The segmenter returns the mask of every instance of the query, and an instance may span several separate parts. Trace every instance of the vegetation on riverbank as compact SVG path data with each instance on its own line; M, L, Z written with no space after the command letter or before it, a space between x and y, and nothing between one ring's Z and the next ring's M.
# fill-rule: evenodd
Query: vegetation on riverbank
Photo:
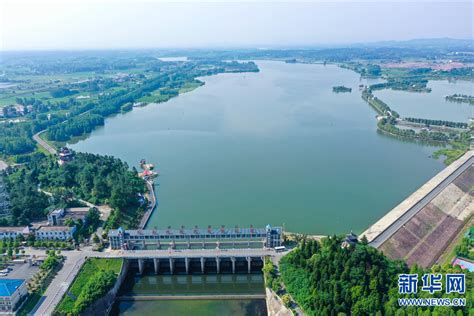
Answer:
M453 128L464 129L468 128L468 124L463 122L456 122L441 120L437 120L418 118L414 118L408 117L403 119L406 121L421 124L428 126L434 125L435 126L440 126Z
M362 92L362 98L370 105L381 115L389 115L395 117L393 118L398 118L399 114L395 111L390 108L387 104L373 95L370 89L364 89Z
M55 313L62 315L78 315L98 299L104 296L113 286L122 268L123 263L123 259L88 258L85 263L69 288L67 294L62 299L56 308Z
M127 164L116 158L84 153L76 153L74 160L63 165L59 165L53 157L47 157L43 156L30 162L29 164L10 174L6 178L6 183L12 205L12 217L2 219L4 225L27 225L33 220L45 219L48 211L53 208L63 208L76 198L85 200L95 204L109 204L113 210L107 221L106 226L111 228L120 226L131 227L136 219L138 210L143 212L147 204L140 200L139 194L143 194L146 189L144 181L137 176L136 170L131 170ZM51 198L37 188L53 193Z
M184 63L178 62L163 62L144 53L129 53L119 57L109 52L107 58L81 55L73 59L67 53L58 55L53 60L42 54L23 60L8 59L0 68L4 74L2 81L16 83L12 86L2 90L0 97L0 148L0 156L6 157L16 162L30 161L32 153L37 152L36 144L31 139L33 135L43 130L47 130L44 136L51 141L64 142L76 137L89 133L96 127L104 124L104 119L109 115L132 110L134 102L142 102L145 97L148 102L164 102L175 96L193 89L203 84L197 77L227 72L257 72L258 68L254 62L226 62L218 60L201 59ZM77 67L78 60L89 67ZM53 81L51 77L58 79Z
M464 141L454 141L450 143L451 148L446 148L440 149L434 152L433 154L433 158L438 159L443 156L444 158L445 156L444 163L447 165L451 164L465 154L470 148L469 142L466 140L462 140Z
M438 315L454 315L467 313L473 307L472 292L473 273L466 272L467 306L463 307L406 307L400 308L397 299L402 296L398 293L398 273L417 273L420 280L423 273L460 273L461 269L457 267L446 266L440 267L435 265L432 269L424 270L414 265L410 270L404 262L390 260L377 250L369 246L363 241L355 246L341 247L343 237L327 237L320 242L313 240L305 240L293 251L280 260L280 271L287 290L308 315L332 314L336 315L340 313L358 315L413 315L427 310ZM438 292L431 294L420 290L422 285L419 281L418 294L409 297L455 297L456 295Z
M276 268L273 263L269 258L265 258L264 265L264 266L262 270L264 275L265 285L276 293L280 290L281 286L281 280L279 276L277 274Z
M452 94L454 95L449 95L445 97L446 100L451 102L462 103L467 103L471 105L474 105L474 96L469 95L457 94Z
M427 141L433 141L446 142L449 140L449 136L442 132L422 130L419 133L412 129L401 129L396 126L396 120L390 117L388 118L384 118L380 119L377 125L379 129L391 135L393 135L410 138L414 138Z
M332 88L332 91L335 93L343 93L352 92L352 88L347 87L343 86L336 86Z
M371 85L370 89L374 91L379 90L387 89L407 91L414 92L431 92L431 88L427 87L428 79L402 78L398 78L396 79L392 79L385 83L380 83Z
M469 132L467 131L468 123L446 121L444 120L435 120L419 118L401 118L397 112L393 110L384 102L373 95L372 90L374 86L380 86L380 83L369 87L362 91L362 98L378 112L381 116L377 124L378 129L390 135L418 139L423 141L448 142L455 142L462 143L464 146L462 150L466 151L464 148L468 141ZM455 160L454 157L459 157L461 152L458 147L456 150L448 149L438 152L435 157L442 155L449 155L447 163ZM424 125L419 132L410 128L400 128L396 126L401 122L420 124ZM449 132L441 131L433 131L428 128L431 126L437 126L445 128L449 128Z

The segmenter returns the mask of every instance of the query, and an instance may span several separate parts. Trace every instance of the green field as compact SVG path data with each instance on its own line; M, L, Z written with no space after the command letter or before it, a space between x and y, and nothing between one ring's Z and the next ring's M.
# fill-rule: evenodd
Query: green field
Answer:
M89 258L85 263L78 274L65 295L56 309L56 312L62 315L67 315L72 313L74 307L75 301L73 297L77 298L81 293L90 279L94 278L97 273L101 271L112 271L118 275L120 272L122 267L123 261L122 259L111 259L93 258Z

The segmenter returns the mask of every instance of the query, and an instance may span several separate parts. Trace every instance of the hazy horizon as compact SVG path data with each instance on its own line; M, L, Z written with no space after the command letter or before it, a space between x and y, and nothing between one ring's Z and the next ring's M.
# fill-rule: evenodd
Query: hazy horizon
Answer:
M35 2L7 0L0 5L2 21L0 25L0 51L33 50L96 50L119 49L164 49L243 48L278 48L336 46L376 42L444 38L473 40L473 3L469 1L461 2L430 2L422 1L414 3L402 2L358 2L354 1L278 3L258 2L225 3L193 2L176 3L149 1L138 2L122 1L115 3L103 0L95 2L85 1L72 1L64 2L52 1Z

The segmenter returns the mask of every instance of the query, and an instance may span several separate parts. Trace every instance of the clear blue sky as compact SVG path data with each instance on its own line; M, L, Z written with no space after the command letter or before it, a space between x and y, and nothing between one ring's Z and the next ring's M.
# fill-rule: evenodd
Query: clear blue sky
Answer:
M288 3L251 2L247 1L236 3L225 1L218 3L191 1L180 3L172 3L164 1L109 1L105 0L61 1L43 1L3 0L0 5L0 50L44 49L140 48L231 47L305 46L309 45L330 44L446 37L467 39L473 36L473 1L451 2L428 1L412 2L400 0L395 2L381 1L352 1Z

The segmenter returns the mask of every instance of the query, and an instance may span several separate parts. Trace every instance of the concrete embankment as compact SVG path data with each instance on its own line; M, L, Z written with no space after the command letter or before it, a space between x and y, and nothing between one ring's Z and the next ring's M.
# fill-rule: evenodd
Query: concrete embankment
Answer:
M156 208L157 202L154 190L153 183L149 181L145 181L148 189L148 197L150 201L150 204L147 209L140 222L139 227L140 229L144 229L146 226L155 208Z
M408 220L416 214L418 210L424 206L435 197L453 180L465 169L473 163L474 151L471 150L459 159L447 167L430 180L419 189L398 205L378 221L361 234L361 236L365 235L370 243L376 247L380 246L386 238L390 237L394 232Z
M266 296L267 314L273 316L293 316L294 314L290 309L285 306L280 298L271 290L267 288L266 289Z

